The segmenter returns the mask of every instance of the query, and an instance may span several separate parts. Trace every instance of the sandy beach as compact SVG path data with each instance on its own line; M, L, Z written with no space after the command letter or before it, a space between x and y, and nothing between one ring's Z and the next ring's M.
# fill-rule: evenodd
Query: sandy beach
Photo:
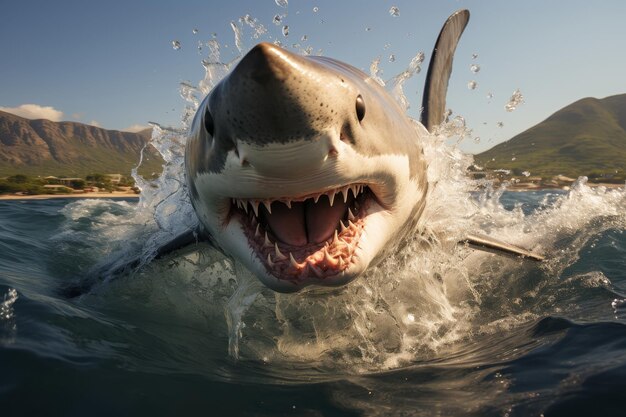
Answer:
M89 192L87 193L54 194L28 195L0 195L0 200L44 200L48 199L71 198L139 198L139 194L132 192Z

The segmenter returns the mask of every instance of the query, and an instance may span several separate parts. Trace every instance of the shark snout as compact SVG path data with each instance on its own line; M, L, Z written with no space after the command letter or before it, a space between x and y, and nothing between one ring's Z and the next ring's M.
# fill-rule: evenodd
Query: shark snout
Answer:
M237 149L242 166L254 170L258 175L281 178L306 177L323 169L330 164L334 163L338 155L338 151L331 138L326 136L285 143L272 143L261 146L255 144L237 143Z

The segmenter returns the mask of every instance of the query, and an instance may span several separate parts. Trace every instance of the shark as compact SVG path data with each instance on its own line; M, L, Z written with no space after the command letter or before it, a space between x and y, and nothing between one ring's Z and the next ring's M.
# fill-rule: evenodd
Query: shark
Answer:
M192 122L185 151L185 174L191 202L200 221L201 229L168 245L177 248L203 235L227 255L238 260L266 286L278 292L294 292L310 285L341 286L355 279L394 251L405 238L414 232L427 201L428 191L427 164L422 147L425 134L442 122L445 116L445 101L455 49L469 20L469 10L458 10L447 19L435 44L425 82L421 120L418 126L380 84L369 75L346 63L323 56L301 56L269 43L260 43L253 47L202 101ZM462 242L478 249L541 260L541 256L516 246L481 235L470 235Z
M324 56L303 56L269 43L260 43L252 48L200 103L189 129L184 158L185 185L200 226L184 232L157 248L151 255L155 259L202 242L207 242L244 267L270 289L284 293L297 292L308 286L336 287L348 284L398 250L409 237L418 232L419 221L429 198L426 160L423 149L424 141L445 119L445 102L455 49L469 20L469 10L459 10L448 18L441 29L431 56L425 82L420 121L412 120L393 97L371 76L344 62ZM482 251L542 262L543 256L521 247L481 234L470 234L458 243ZM91 271L90 275L110 277L143 265L146 260L124 257ZM67 290L70 297L85 293L83 284Z

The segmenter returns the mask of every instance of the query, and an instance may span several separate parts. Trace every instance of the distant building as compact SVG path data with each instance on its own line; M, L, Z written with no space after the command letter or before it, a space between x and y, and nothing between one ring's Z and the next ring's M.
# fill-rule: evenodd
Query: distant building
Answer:
M122 178L122 174L106 174L105 176L109 178L111 183L114 184L118 184L121 182Z
M56 184L47 184L42 186L47 190L58 191L73 191L73 189L64 185Z
M62 184L69 186L71 186L73 182L78 181L84 181L84 179L80 178L58 178L59 183Z

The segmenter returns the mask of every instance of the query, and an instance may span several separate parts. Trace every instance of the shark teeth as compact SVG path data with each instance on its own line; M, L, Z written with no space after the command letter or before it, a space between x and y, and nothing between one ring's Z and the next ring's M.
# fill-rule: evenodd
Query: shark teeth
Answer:
M248 214L250 207L255 217L259 217L259 206L262 204L270 215L272 211L272 203L277 202L284 204L291 210L293 202L302 202L308 199L313 199L314 203L318 203L319 199L323 196L327 196L332 207L337 194L341 194L342 202L347 203L351 192L355 199L365 191L366 186L362 184L353 184L306 196L289 198L287 197L280 197L273 200L263 199L232 198L232 202L234 206Z
M232 198L232 208L240 212L241 220L253 251L269 272L280 279L296 280L311 278L322 280L328 277L344 272L357 262L358 256L354 253L358 247L365 220L360 214L365 200L359 197L369 188L361 184L353 184L322 192L299 197L290 198L280 197L275 199L265 198ZM308 243L302 246L289 245L276 238L263 216L259 216L259 207L263 206L265 215L272 214L272 204L283 204L290 210L294 202L303 202L307 200L317 202L322 196L326 196L331 207L339 200L348 205L345 213L339 221L333 233L324 243Z

